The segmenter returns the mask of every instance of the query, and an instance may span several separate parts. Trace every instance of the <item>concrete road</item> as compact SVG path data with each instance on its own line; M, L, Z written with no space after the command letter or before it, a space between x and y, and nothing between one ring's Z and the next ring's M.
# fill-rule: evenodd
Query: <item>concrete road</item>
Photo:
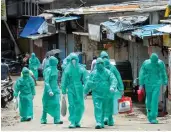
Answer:
M3 110L1 119L2 119L2 123L8 122L9 124L7 125L2 125L2 130L7 131L5 130L16 131L23 131L21 130L30 131L44 131L42 130L49 131L61 131L61 130L65 131L70 130L68 127L69 123L68 119L68 115L65 117L61 117L61 118L64 122L65 123L61 125L57 125L53 124L53 120L54 119L49 116L48 117L48 124L44 125L40 124L40 120L42 112L42 102L41 102L43 90L43 82L41 81L42 82L38 82L38 86L36 88L36 95L34 101L34 118L31 122L27 122L21 123L20 124L18 115L19 114L14 111ZM115 126L110 127L106 126L105 128L100 130L125 130L123 131L132 130L143 130L160 131L171 130L171 116L168 116L164 118L159 118L159 120L160 124L155 125L153 124L149 124L145 116L141 111L144 107L140 105L134 105L134 111L132 114L126 115L120 115L114 116L115 118ZM94 129L95 125L95 122L93 110L93 106L91 96L88 96L88 98L85 102L85 112L81 123L82 127L83 128L73 129L74 130L78 130L80 131L85 130L83 131L96 130ZM16 123L12 125L10 125L9 119L5 116L11 116L12 119L16 121ZM8 121L3 121L6 119Z

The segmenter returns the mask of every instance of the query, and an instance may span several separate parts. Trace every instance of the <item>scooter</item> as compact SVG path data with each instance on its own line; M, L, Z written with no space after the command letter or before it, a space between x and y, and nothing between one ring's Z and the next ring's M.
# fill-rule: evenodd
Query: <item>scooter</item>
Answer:
M13 91L14 93L13 88L13 81L11 80L1 80L1 108L5 108L8 102L12 101L14 96L13 95Z

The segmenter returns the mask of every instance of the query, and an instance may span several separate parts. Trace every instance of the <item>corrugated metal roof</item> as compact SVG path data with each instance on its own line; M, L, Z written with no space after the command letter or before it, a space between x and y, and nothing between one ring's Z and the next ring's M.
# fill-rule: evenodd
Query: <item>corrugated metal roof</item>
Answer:
M80 17L78 16L72 16L68 17L54 17L53 19L56 23L68 21L80 19Z
M158 24L156 25L149 25L143 26L139 29L132 32L132 35L135 36L136 36L143 39L144 37L157 36L163 35L163 33L156 30L159 28L165 26L164 24Z
M88 36L89 34L85 32L71 32L76 35Z
M87 14L101 13L116 12L121 12L130 11L145 12L149 10L154 10L152 11L159 10L163 10L165 9L167 4L167 0L162 0L158 1L141 1L125 2L118 4L114 4L100 5L87 7L75 8L71 8L67 9L67 8L62 9L58 9L46 10L45 12L61 14L78 14L76 15Z
M26 37L30 35L37 34L38 32L38 30L45 20L43 17L30 17L22 32L21 31L20 37Z

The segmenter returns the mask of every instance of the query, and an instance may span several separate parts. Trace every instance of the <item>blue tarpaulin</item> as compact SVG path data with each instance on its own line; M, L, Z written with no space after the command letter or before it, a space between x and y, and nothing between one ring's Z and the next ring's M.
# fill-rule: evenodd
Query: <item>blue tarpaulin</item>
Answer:
M28 21L20 35L20 37L24 37L25 38L31 35L37 34L38 32L38 30L45 20L43 17L30 17Z
M121 32L125 31L132 30L136 29L136 27L128 23L125 23L121 21L117 21L115 22L111 21L107 21L100 24L109 30L113 33L115 34Z
M68 17L56 17L52 18L54 19L56 23L63 22L67 21L80 19L80 17L78 16L72 16Z
M162 24L158 24L156 25L149 25L143 26L140 28L132 32L133 37L134 36L138 36L138 37L143 39L144 37L157 36L163 35L163 33L156 30L166 25Z

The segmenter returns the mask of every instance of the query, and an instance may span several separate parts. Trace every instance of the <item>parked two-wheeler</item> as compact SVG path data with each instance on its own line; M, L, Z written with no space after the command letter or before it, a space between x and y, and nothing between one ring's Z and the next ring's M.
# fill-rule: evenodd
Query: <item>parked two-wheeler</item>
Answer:
M9 71L11 75L20 75L21 71L24 66L23 58L24 56L25 55L21 54L16 56L16 60L15 60L4 58L5 59L5 63L8 64L9 68Z
M13 88L13 81L11 80L1 80L1 108L5 108L8 102L12 101L14 96L13 95L13 91L14 93Z

